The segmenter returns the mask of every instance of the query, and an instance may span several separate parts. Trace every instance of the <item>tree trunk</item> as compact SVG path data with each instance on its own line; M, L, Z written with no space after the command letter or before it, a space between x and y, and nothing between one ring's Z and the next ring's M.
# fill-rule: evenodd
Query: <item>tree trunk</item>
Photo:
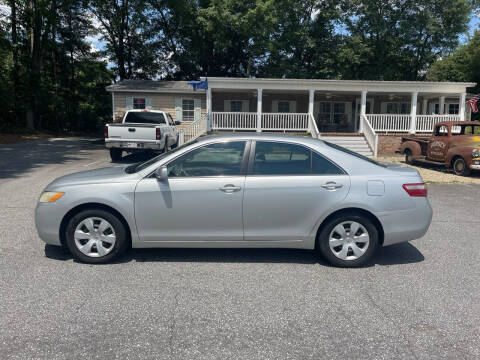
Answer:
M13 63L13 76L14 92L14 96L13 101L15 121L17 121L18 111L18 103L19 81L19 77L18 70L19 72L18 59L18 55L17 32L17 26L16 5L15 0L10 0L11 14L11 23L12 41Z

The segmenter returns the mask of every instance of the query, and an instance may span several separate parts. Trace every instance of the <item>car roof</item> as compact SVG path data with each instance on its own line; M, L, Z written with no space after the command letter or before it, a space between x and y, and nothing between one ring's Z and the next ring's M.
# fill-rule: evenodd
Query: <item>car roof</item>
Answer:
M282 141L317 145L325 143L319 139L315 139L309 136L294 135L286 134L276 134L260 133L238 132L240 133L224 134L218 134L203 136L197 139L199 143L200 142L209 142L213 140L254 140L258 141L262 140L271 141Z

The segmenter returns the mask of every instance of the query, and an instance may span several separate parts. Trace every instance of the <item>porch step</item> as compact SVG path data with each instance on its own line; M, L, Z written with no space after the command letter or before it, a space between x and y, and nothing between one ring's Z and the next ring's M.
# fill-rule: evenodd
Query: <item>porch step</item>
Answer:
M373 153L364 136L321 136L320 139L338 145L365 156L373 157Z

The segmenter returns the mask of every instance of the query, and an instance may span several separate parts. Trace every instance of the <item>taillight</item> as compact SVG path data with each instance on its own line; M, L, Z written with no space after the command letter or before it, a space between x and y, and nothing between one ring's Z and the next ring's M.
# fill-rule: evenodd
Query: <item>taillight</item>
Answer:
M161 140L161 132L160 128L156 128L156 140Z
M104 129L104 138L108 138L108 126L105 126Z
M402 186L404 189L410 196L415 197L426 197L427 195L427 188L425 184L423 183L413 183L411 184L403 184Z

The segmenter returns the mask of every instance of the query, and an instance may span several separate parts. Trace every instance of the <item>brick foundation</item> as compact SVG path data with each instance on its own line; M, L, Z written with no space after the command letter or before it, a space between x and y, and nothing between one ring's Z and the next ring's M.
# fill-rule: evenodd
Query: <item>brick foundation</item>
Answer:
M399 149L401 145L401 140L402 136L406 136L408 134L378 134L378 155L395 155L395 151Z

